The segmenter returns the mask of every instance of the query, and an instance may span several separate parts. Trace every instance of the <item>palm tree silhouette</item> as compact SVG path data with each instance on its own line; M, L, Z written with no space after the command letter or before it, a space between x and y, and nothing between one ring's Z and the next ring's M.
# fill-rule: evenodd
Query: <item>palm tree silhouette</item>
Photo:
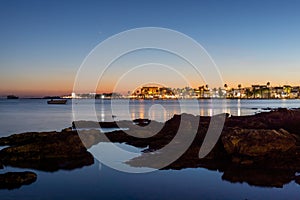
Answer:
M243 85L239 84L238 85L240 95L239 98L241 98L241 86Z
M268 96L269 99L270 97L270 82L267 82Z
M227 91L228 85L226 84L224 84L224 87L226 92L225 96L226 94L225 98L227 98Z

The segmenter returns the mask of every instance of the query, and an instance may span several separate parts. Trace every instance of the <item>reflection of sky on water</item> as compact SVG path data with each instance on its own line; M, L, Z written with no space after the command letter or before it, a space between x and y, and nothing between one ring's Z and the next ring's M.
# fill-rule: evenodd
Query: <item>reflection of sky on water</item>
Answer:
M25 186L15 190L0 190L1 198L6 199L101 199L223 199L227 197L232 200L249 199L298 199L300 194L299 185L293 182L289 183L282 188L272 188L254 187L244 183L238 183L234 184L226 181L222 181L222 173L201 168L177 170L161 170L144 174L130 174L117 171L102 165L99 169L99 164L97 161L94 165L70 171L62 170L53 173L37 171L38 177L37 181L31 185ZM3 171L22 171L25 169L19 169L8 167Z
M108 143L102 142L92 146L88 151L93 154L94 157L98 160L100 160L112 168L126 172L139 173L140 173L152 171L154 170L149 168L143 167L138 167L140 168L133 167L125 163L125 162L137 157L141 156L141 152L143 149L138 148L122 143L123 144L117 143Z

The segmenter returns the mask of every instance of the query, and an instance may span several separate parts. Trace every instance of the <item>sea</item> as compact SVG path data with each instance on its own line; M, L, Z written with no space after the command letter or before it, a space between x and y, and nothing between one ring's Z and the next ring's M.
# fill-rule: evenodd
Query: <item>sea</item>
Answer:
M294 182L287 183L281 188L252 186L244 182L232 183L222 179L222 172L200 168L188 168L180 170L158 170L147 173L126 173L111 168L95 159L95 163L90 166L72 170L61 170L54 172L50 172L28 169L22 169L5 166L0 173L11 171L22 171L29 170L35 172L38 176L37 181L29 185L25 185L17 189L9 190L0 190L0 199L74 199L195 199L298 199L300 195L300 186ZM117 100L97 99L78 99L70 100L64 105L49 105L45 99L18 99L12 100L0 99L0 138L14 134L32 131L58 131L71 126L72 121L77 120L110 121L131 120L141 118L145 118L162 122L172 118L174 114L186 113L203 116L210 116L221 113L226 113L236 116L252 115L256 113L269 111L278 108L300 108L300 99L289 100L285 99L268 100L246 99L228 99L224 100L210 99L193 100L189 99L183 100L135 100L121 99ZM119 145L125 148L134 148L124 144Z

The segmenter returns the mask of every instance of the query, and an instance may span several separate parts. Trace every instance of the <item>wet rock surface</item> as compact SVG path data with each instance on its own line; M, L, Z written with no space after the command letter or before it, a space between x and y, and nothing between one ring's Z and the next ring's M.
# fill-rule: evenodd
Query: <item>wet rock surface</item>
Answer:
M46 171L56 171L60 169L73 169L93 164L93 156L90 154L82 143L76 131L63 130L62 132L28 133L18 134L3 138L0 138L0 144L9 145L0 151L0 158L3 165L7 165L15 167L36 169Z
M283 129L276 130L272 129L247 129L235 128L231 128L225 131L229 132L221 137L221 139L223 144L226 152L230 155L250 156L251 157L264 156L276 153L286 152L291 149L296 147L296 139L288 132Z
M0 138L0 145L10 146L0 150L0 167L2 166L1 163L5 166L34 169L53 172L61 169L70 170L90 165L94 163L94 157L88 152L86 148L82 143L76 131L71 131L70 129L66 129L60 132L46 132L38 133L34 132L11 135L12 136ZM35 181L36 177L36 174L27 172L10 172L12 173L0 174L0 188L5 189L11 189L20 187L25 184L29 184Z
M23 185L28 185L36 181L37 177L37 176L35 173L27 171L23 172L10 172L2 174L0 174L0 189L14 189L19 188Z
M300 176L296 176L295 181L296 183L300 185Z
M245 182L251 185L270 187L280 187L294 180L299 183L298 177L296 181L295 173L300 172L300 122L300 109L289 110L285 109L278 109L270 112L261 113L251 116L245 116L239 117L227 115L222 133L211 152L205 158L199 159L199 152L207 133L211 121L211 117L200 117L200 121L194 116L189 116L185 122L181 120L182 115L176 115L171 119L165 123L161 130L156 133L153 137L135 137L123 131L116 131L112 133L100 134L94 133L90 134L87 132L82 134L84 139L88 146L105 141L124 143L137 147L145 148L144 153L140 156L128 161L127 164L136 167L147 167L156 168L161 165L159 158L154 163L155 152L162 153L159 151L175 138L180 125L185 130L187 135L190 134L190 130L197 128L197 133L192 143L180 158L162 169L177 169L202 167L212 170L217 170L223 172L223 180L234 182ZM179 144L183 141L175 141ZM198 120L198 125L194 125ZM150 154L146 153L153 152Z

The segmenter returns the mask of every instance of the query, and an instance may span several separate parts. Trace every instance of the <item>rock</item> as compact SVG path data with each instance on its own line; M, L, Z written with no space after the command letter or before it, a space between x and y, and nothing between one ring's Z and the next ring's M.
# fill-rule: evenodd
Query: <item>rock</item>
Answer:
M242 165L252 165L254 163L253 160L251 160L245 159L247 160L243 160L239 163Z
M69 132L73 131L72 127L68 127L70 128L66 128L61 131L62 132Z
M0 159L4 165L7 165L15 167L28 168L37 169L47 171L55 171L61 169L73 169L84 166L93 164L94 160L92 155L88 152L82 143L77 133L70 131L65 132L54 132L32 133L26 133L17 135L13 135L9 137L5 138L1 138L0 141L13 146L5 148L0 151Z
M286 130L291 133L296 133L294 134L300 135L300 122L299 124L300 118L300 109L289 110L284 108L278 108L280 109L273 110L269 112L264 112L249 116L233 116L229 118L227 118L225 125L227 127L237 127L245 129L273 129L277 130L281 128Z
M290 128L283 123L296 124L291 116L296 116L295 120L298 120L299 111L276 110L269 113L265 113L252 116L238 117L227 117L224 129L219 140L211 152L204 159L199 159L199 151L207 131L210 119L209 117L200 117L199 127L193 143L180 158L163 169L179 169L195 167L203 167L212 170L224 171L223 179L233 182L246 182L251 185L271 187L281 187L285 184L295 179L294 173L300 170L300 148L298 138L300 131L300 126L297 130L295 125L292 133L286 130ZM154 153L173 139L180 123L184 124L189 130L194 125L196 117L190 116L187 120L194 123L181 122L181 116L176 114L173 118L166 122L164 128L156 136L155 140L145 140L133 138L134 141L131 145L140 144L150 147L144 151ZM135 167L158 167L155 163L147 161L153 155L147 155L143 154L139 157L134 158L126 163ZM110 135L112 142L116 138L118 142L131 140L125 134L124 137L114 137L117 135ZM280 126L276 125L276 119L279 120Z
M128 164L135 167L148 167L159 168L160 162L166 162L159 159L155 160L157 152L162 153L161 149L173 141L175 146L167 152L167 157L180 149L180 145L188 138L194 138L191 144L176 161L170 163L162 169L177 169L201 167L224 172L222 179L233 182L246 182L251 185L276 187L280 187L293 180L300 182L295 173L300 171L300 110L280 109L262 113L251 116L240 117L227 115L222 133L212 150L206 157L199 159L199 152L210 125L211 117L200 117L186 114L176 115L163 124L145 119L135 119L135 124L130 121L106 122L95 122L85 121L73 122L72 128L87 129L96 128L92 130L81 130L77 133L70 128L57 132L29 133L14 135L0 139L0 145L7 145L11 146L0 151L0 160L5 165L38 169L42 170L53 171L60 169L72 169L92 164L93 157L86 149L100 142L109 142L124 143L137 147L145 148L142 155L126 162ZM96 129L100 127L105 128L129 128L125 131L120 130L108 133L101 133ZM184 135L177 138L179 127Z
M233 163L240 164L242 159L238 157L233 156L231 160Z
M0 189L14 189L19 188L23 185L28 185L36 181L37 177L37 176L35 173L27 171L23 172L9 172L4 174L0 174Z
M300 184L300 176L296 176L295 181L299 186Z
M228 154L232 154L237 155L255 157L260 157L265 156L272 153L285 152L292 148L296 147L296 141L294 137L286 131L282 129L278 130L252 129L231 128L226 131L226 134L223 134L221 138L225 149Z

